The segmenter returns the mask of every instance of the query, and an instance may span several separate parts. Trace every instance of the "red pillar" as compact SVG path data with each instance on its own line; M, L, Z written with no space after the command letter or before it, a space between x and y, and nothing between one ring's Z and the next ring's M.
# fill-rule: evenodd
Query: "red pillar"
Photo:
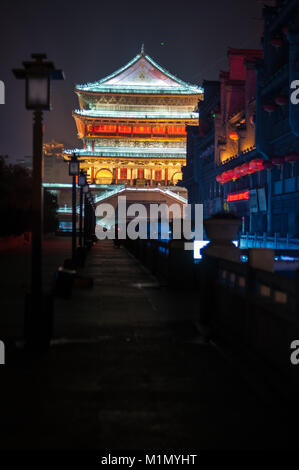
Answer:
M131 171L130 180L130 186L133 186L133 168L131 168L130 171Z
M150 186L152 186L153 182L153 169L151 169L151 173Z
M165 171L165 184L167 187L168 181L168 168L166 168Z
M118 168L114 168L114 183L117 184L118 184Z
M95 183L94 182L94 167L91 167L91 184Z

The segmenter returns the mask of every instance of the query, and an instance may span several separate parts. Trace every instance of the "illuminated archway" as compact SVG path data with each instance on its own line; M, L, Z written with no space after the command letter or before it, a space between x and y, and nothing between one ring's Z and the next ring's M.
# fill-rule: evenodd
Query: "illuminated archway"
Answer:
M113 175L111 171L107 169L100 169L96 174L95 180L96 184L112 184L113 180Z
M183 176L182 177L182 172L177 172L173 175L172 180L174 186L177 185L178 182L181 181Z

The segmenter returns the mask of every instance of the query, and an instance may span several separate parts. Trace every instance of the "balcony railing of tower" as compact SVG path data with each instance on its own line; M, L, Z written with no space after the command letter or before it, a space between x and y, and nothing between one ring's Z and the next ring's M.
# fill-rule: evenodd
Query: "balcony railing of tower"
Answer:
M159 147L155 148L150 147L144 149L136 147L137 148L131 147L127 148L123 147L121 149L116 147L104 147L100 149L71 149L65 150L65 155L71 155L75 152L79 156L105 156L110 157L117 156L130 157L155 158L185 158L186 152L184 148L163 148Z
M150 126L146 125L142 126L120 125L94 125L88 124L86 127L86 137L93 137L98 135L102 135L113 136L111 135L121 136L125 135L130 136L161 136L182 137L186 135L186 131L185 126L180 125L166 126Z
M111 93L130 93L137 94L139 93L144 94L165 95L163 94L184 95L198 95L203 93L203 90L196 87L169 86L164 88L149 86L144 86L122 85L120 88L116 85L105 86L105 85L88 84L86 85L77 85L78 91L92 92Z
M197 112L164 112L160 111L156 112L152 111L148 112L144 111L129 111L119 110L87 109L77 109L73 112L79 115L93 117L98 117L125 118L129 119L133 118L142 119L197 119L199 115Z

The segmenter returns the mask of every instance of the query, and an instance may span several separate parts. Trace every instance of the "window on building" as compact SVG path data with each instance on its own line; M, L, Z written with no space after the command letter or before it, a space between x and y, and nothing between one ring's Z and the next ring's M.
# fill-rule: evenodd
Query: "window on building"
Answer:
M155 173L155 179L156 181L160 181L162 178L162 170L156 170Z
M127 169L125 168L121 168L120 171L120 179L123 180L127 179Z
M137 171L137 175L138 179L144 179L144 169L138 169Z

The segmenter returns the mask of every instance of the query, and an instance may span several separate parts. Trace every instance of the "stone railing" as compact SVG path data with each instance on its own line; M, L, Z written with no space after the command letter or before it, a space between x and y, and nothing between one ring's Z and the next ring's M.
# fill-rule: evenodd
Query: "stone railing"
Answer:
M159 280L171 287L186 289L194 289L198 290L198 319L203 331L209 336L220 339L232 347L254 356L265 367L277 372L286 387L294 386L299 391L299 369L291 364L290 358L291 354L290 344L299 337L299 271L291 273L289 278L278 273L254 268L248 263L237 262L204 255L202 261L195 263L192 251L184 251L184 243L180 240L167 241L151 240L126 240L125 245Z

